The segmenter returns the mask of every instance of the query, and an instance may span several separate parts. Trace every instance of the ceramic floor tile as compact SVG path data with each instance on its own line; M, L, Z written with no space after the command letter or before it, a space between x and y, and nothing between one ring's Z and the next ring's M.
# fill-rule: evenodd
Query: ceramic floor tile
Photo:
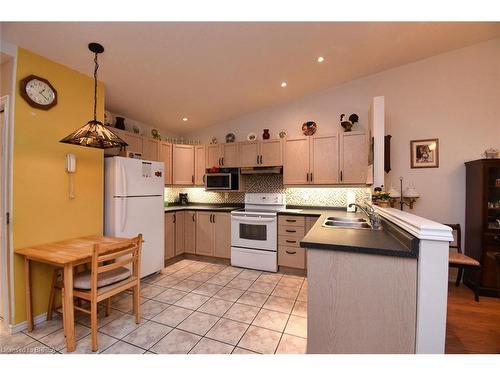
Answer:
M214 276L214 273L204 272L206 271L201 271L199 272L194 274L187 279L190 280L201 282L205 282Z
M276 296L270 296L264 305L263 308L270 310L277 311L284 313L290 314L294 306L295 299L288 299Z
M299 301L298 300L296 301L291 314L303 317L307 317L307 302Z
M122 341L118 341L104 351L103 350L103 354L141 354L145 352L145 350L141 348L134 346Z
M174 286L182 281L183 280L179 279L169 276L164 276L164 277L155 283L154 284L154 285L159 286L166 288L170 288L170 287Z
M233 303L229 301L227 301L220 299L211 298L203 305L198 309L198 311L203 312L221 317L225 314L227 310L231 307Z
M173 289L167 289L167 290L155 297L154 300L165 303L169 304L173 304L182 298L187 295L187 293L179 290Z
M250 324L257 315L259 311L259 308L254 306L247 305L236 303L225 313L224 318L230 319L238 321L245 323Z
M271 294L271 293L275 287L275 284L270 283L261 281L256 281L250 286L248 290L252 292L255 292L265 294Z
M168 325L168 326L175 327L190 315L194 312L191 310L176 306L170 306L159 314L152 318L153 321Z
M143 279L141 279L141 283L155 284L159 282L162 279L166 277L166 275L159 273L157 273L149 276Z
M238 344L240 347L264 354L273 354L277 347L281 337L281 333L263 328L258 327L254 326L250 326L247 331Z
M141 288L141 296L145 298L152 298L156 296L165 291L165 288L160 287L155 285L144 284L142 285L146 285Z
M71 352L72 353L67 353L66 348L64 348L61 352L65 354L93 354L101 353L113 344L118 341L118 340L110 336L98 332L97 337L97 342L98 348L96 352L92 352L92 343L91 334L88 335L77 341L75 351Z
M273 330L283 332L284 329L288 320L289 314L283 313L277 311L267 310L263 308L259 312L252 324L256 326Z
M194 274L194 272L188 270L182 269L178 271L170 275L170 276L181 279L186 279Z
M244 292L243 290L232 288L230 288L226 286L214 295L214 298L219 298L228 301L234 302L238 300Z
M150 349L153 352L163 354L187 354L198 342L201 338L200 336L190 333L174 329Z
M99 327L99 331L110 336L120 339L139 327L144 324L145 320L141 319L140 323L136 324L135 320L135 316L126 314L119 318L114 320L110 323L100 328Z
M245 332L249 325L243 323L221 318L214 326L205 336L232 345L236 345Z
M142 348L147 349L151 348L157 342L172 330L172 328L165 325L161 324L151 321L149 321L123 338L122 340L129 343Z
M63 329L52 333L44 337L39 340L44 344L58 351L64 348L66 344ZM90 333L90 328L87 327L80 324L75 324L75 341L76 341Z
M211 297L215 295L218 291L222 289L222 288L223 287L218 285L205 283L200 286L192 291L193 293L200 294Z
M207 283L212 284L223 286L227 285L234 277L223 275L216 274L216 275L211 278L208 281L207 279Z
M33 338L21 332L10 335L12 334L7 333L0 335L0 353L9 353L14 352L36 341Z
M234 346L223 343L203 337L198 343L188 354L230 354L233 350Z
M63 325L60 317L54 314L53 320L47 321L34 325L34 328L32 332L26 331L28 330L22 331L33 338L38 339L49 334L61 329Z
M105 311L101 309L102 310L98 310L98 319L97 323L98 327L101 327L126 314L122 312L113 308L112 308L109 316L105 317ZM78 318L78 323L79 323L88 327L92 326L91 325L91 320L90 315L86 314L83 314L82 316Z
M237 302L244 304L245 304L258 307L262 307L266 301L268 297L268 295L247 291L239 298Z
M195 310L197 309L207 301L209 300L209 297L202 295L193 293L189 293L189 294L182 298L174 304L177 306L183 307L188 309Z
M239 279L245 279L253 281L257 280L257 279L262 273L261 271L251 270L244 270L236 277Z
M218 273L228 266L226 266L221 264L211 264L203 269L203 272Z
M286 286L300 288L303 282L303 280L302 279L286 277L284 276L278 283L277 285L280 286Z
M111 304L113 308L125 313L131 313L133 310L133 296L130 294L125 297L121 299L116 302ZM143 297L140 298L140 304L144 303L147 299Z
M183 321L183 322L177 326L177 328L183 330L200 335L205 335L220 318L216 316L196 311Z
M303 338L307 338L307 318L305 318L298 316L291 315L288 322L284 332L291 335L298 336Z
M174 289L181 290L185 292L190 292L195 289L202 285L202 283L197 281L191 280L184 280L179 283L173 286L172 288Z
M150 319L158 314L170 306L170 305L157 301L152 300L148 300L143 304L141 306L141 311L140 309L141 317L145 319Z
M246 290L252 285L253 281L252 280L244 279L240 279L236 278L231 281L231 282L227 284L227 287L235 288L237 289Z
M299 293L300 288L298 287L283 286L277 285L274 289L271 294L275 296L291 299L296 299Z
M233 354L242 354L246 355L247 354L254 355L259 354L261 353L256 353L249 350L238 347L235 347L232 353Z
M277 349L276 354L305 354L307 350L307 339L299 337L286 334L283 334Z
M25 346L21 348L14 353L18 354L55 354L57 353L54 349L47 346L37 341L32 342L32 343Z
M226 276L234 278L235 277L243 271L243 269L230 266L227 267L218 273L219 275Z
M278 283L282 276L281 274L271 273L262 273L257 280L258 281L259 281L276 285Z
M297 297L297 300L305 302L307 302L307 288L305 288L303 287L300 291Z

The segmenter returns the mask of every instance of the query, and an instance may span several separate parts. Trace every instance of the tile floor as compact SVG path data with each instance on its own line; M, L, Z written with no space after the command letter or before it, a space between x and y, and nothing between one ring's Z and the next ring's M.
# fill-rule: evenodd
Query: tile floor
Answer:
M104 318L104 311L100 309L98 342L99 353L108 354L126 353L131 354L149 353L208 354L294 354L305 353L307 341L307 278L279 273L271 273L242 269L213 263L184 259L143 280L141 295L142 311L142 322L136 325L132 313L132 296L128 291L112 298L112 314ZM22 332L12 335L0 334L0 353L66 353L61 320L56 319L36 326L32 333ZM77 315L76 331L77 343L76 353L90 353L90 321L88 316Z

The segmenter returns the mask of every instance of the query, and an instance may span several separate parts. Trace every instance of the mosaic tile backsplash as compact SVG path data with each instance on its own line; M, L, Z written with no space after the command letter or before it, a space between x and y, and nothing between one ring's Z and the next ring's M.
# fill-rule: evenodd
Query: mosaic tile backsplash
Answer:
M348 191L354 191L356 195L356 201L361 203L365 198L365 194L370 190L367 188L336 187L330 188L318 188L314 187L308 188L298 188L284 187L283 182L282 175L242 175L243 188L246 192L255 193L282 193L286 194L286 201L288 205L320 206L341 207L346 205L346 195ZM245 192L206 192L204 188L180 187L169 187L165 189L165 198L166 202L172 203L178 200L179 193L188 193L189 202L204 203L243 203Z

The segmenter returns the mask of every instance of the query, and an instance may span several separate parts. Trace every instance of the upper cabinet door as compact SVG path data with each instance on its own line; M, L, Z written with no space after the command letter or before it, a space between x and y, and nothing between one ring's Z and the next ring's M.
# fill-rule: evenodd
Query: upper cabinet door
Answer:
M206 156L206 150L205 146L201 145L199 146L195 146L195 185L201 186L204 185L205 168L206 160L205 162Z
M175 144L173 147L173 185L194 185L194 146L187 145L183 145Z
M264 166L283 166L283 143L279 138L274 140L265 140L260 143L260 156L259 165Z
M341 143L340 144L341 150L340 154L341 172L341 176L340 183L347 184L366 184L368 163L368 147L366 134L363 132L345 132L340 134Z
M163 162L165 166L165 185L171 185L172 183L172 144L165 142L160 142L159 147L159 161Z
M240 163L239 152L239 143L228 143L221 145L221 148L222 166L227 167L231 167L235 168L240 166L239 161Z
M283 179L284 185L298 185L309 184L309 138L303 137L304 138L290 139L286 139L284 145L284 156Z
M239 143L240 153L240 167L251 167L260 165L258 161L259 151L259 141L248 141Z
M144 160L155 161L160 161L159 158L159 154L160 142L154 139L148 138L143 138L143 158Z
M339 138L337 134L333 135L325 136L315 136L310 138L310 174L309 179L312 184L335 184L339 183Z
M210 144L206 146L206 168L218 167L221 166L221 145L215 144Z

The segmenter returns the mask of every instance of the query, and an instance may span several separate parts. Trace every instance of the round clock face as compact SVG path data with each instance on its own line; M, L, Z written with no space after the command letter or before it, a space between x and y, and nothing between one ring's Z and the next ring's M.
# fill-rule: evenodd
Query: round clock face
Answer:
M21 94L30 105L36 108L43 109L48 109L52 107L56 104L57 100L57 95L56 91L48 81L42 78L35 76L29 76L22 81L22 90Z

